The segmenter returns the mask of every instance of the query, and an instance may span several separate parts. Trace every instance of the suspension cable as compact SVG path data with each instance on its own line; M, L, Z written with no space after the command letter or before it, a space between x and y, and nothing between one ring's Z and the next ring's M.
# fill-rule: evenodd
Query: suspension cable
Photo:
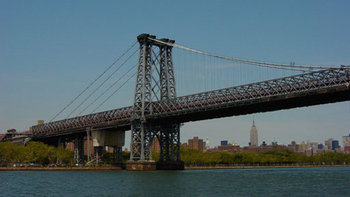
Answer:
M92 105L100 98L115 85L123 78L134 68L136 67L134 66L133 66L125 73L112 84L94 100L81 111L80 111L78 115L80 115Z
M253 65L260 66L270 67L274 68L281 67L291 68L308 69L310 70L315 69L328 69L335 68L337 67L331 66L315 66L295 65L279 64L273 63L261 62L249 60L240 59L236 58L231 58L217 55L197 50L183 46L173 43L166 42L156 39L150 38L149 36L149 39L159 43L178 48L182 49L199 54L200 54L213 57L230 61Z
M90 113L93 113L100 107L108 100L117 92L128 82L131 78L135 76L137 72L136 72L130 76L123 84L119 87L108 97L98 106Z
M108 67L95 79L81 92L72 100L61 110L52 118L51 118L49 122L53 121L57 116L58 116L65 110L75 101L85 92L99 79L115 64L126 54L136 45L137 41L136 41L120 56Z
M135 55L135 53L139 50L137 49L130 55L129 55L125 61L117 67L117 69L112 72L99 86L95 88L93 92L90 93L81 103L70 112L66 118L69 118L70 116L71 115L82 105L90 98L93 94L107 82L115 73L123 67L128 60L130 60L131 57Z

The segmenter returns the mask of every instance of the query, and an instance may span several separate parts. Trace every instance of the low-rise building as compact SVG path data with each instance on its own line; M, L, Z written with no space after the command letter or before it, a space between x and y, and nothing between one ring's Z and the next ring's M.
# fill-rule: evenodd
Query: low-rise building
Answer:
M199 139L198 137L193 137L193 139L189 139L188 142L188 147L186 148L191 149L202 151L203 151L203 139Z
M218 151L222 151L235 152L240 152L240 146L236 145L228 144L230 145L220 146L217 147Z
M5 134L0 134L0 143L2 141L5 136Z

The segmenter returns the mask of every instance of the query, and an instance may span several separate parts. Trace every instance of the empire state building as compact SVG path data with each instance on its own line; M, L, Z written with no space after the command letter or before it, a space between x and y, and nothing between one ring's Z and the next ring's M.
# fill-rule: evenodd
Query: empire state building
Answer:
M258 146L258 139L257 128L256 128L254 120L253 119L253 124L250 131L250 146Z

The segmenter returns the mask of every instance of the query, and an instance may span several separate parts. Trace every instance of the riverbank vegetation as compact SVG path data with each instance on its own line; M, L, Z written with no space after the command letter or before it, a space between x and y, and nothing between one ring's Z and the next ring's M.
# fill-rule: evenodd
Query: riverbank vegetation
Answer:
M20 145L16 145L9 142L0 142L0 165L6 165L10 163L13 164L28 164L32 163L36 165L46 165L54 163L55 164L69 164L73 163L73 152L63 148L64 147L58 147L58 148L44 144L45 143L31 141L26 144L26 146Z
M201 152L196 150L188 149L181 149L181 158L185 163L185 165L215 165L219 164L236 165L261 165L284 164L346 164L350 164L350 154L335 152L321 153L310 156L307 156L284 149L276 149L264 152L259 153L251 152L233 153L227 152Z
M284 149L276 149L260 153L250 152L235 153L225 152L203 152L191 149L184 149L182 146L180 152L182 161L188 166L204 166L227 165L269 165L292 164L350 164L350 154L340 153L332 153L334 152L316 154L312 156L307 156ZM33 163L37 165L46 165L50 164L67 165L74 165L74 153L62 147L52 147L40 142L30 142L25 145L27 146L15 145L9 142L0 142L0 165L15 164L26 164ZM99 165L109 165L114 163L114 158L112 153L105 153ZM123 152L123 161L124 163L130 158L130 153ZM152 153L153 158L156 162L159 158L159 153Z

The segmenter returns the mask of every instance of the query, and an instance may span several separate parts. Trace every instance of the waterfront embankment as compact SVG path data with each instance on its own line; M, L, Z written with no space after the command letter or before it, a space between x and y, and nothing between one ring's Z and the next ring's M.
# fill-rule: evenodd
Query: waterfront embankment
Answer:
M254 169L273 168L301 168L320 167L350 167L350 164L344 165L312 165L307 164L303 165L260 165L262 166L254 165L240 165L234 166L236 165L222 166L185 166L185 170L203 170L214 169L212 170L219 169Z
M113 170L122 170L122 168L120 167L0 167L0 171L96 171Z
M275 168L301 168L322 167L350 167L350 165L349 164L343 165L312 165L306 164L304 165L260 165L262 166L254 165L239 165L217 166L185 166L185 170L205 170L226 169L254 169ZM123 170L123 168L121 167L0 167L0 171L103 171L110 170L114 171Z

